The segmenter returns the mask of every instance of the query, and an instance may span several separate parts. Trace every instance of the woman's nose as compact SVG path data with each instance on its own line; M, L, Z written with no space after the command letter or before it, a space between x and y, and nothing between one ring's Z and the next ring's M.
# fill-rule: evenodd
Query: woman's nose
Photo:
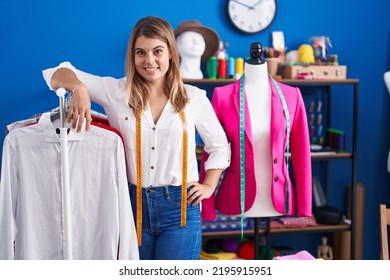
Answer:
M155 61L154 56L151 54L146 54L145 59L145 61L144 62L148 64L153 64Z

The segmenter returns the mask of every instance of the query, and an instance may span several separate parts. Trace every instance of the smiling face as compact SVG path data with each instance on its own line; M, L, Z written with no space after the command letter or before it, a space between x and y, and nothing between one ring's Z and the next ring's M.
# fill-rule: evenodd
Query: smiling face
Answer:
M169 23L164 19L152 16L148 16L141 19L136 23L132 31L128 44L125 66L126 76L126 89L128 96L128 104L137 114L146 109L151 94L165 94L172 102L175 108L178 112L184 108L188 101L188 97L185 90L180 76L179 61L179 56L176 45L176 42L173 30Z
M169 68L169 62L171 57L170 52L166 43L154 38L150 38L143 36L141 36L136 39L135 43L134 52L134 57L135 67L138 74L150 83L163 82L166 74Z

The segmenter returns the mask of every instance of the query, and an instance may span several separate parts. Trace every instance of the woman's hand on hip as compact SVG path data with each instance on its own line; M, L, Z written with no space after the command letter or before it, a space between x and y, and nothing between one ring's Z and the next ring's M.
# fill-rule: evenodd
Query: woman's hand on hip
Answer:
M215 189L215 188L209 185L205 184L201 184L197 182L194 181L187 184L187 187L192 187L187 193L187 203L193 205L191 206L195 206L198 204L204 199L210 198L213 193Z

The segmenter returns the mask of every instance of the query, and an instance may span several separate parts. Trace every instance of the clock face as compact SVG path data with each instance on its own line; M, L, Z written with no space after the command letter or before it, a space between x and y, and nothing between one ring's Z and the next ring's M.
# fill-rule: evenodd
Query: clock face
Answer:
M259 32L263 30L269 26L273 20L276 14L276 4L275 0L228 0L227 2L226 9L229 20L233 25L235 27L242 32L247 33L255 33Z

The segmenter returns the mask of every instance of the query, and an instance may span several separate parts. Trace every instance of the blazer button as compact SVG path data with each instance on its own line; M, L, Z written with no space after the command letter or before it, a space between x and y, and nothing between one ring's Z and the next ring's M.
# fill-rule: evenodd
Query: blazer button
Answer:
M275 164L279 161L275 158L273 162Z
M279 178L277 177L275 177L274 180L274 182L278 182Z

